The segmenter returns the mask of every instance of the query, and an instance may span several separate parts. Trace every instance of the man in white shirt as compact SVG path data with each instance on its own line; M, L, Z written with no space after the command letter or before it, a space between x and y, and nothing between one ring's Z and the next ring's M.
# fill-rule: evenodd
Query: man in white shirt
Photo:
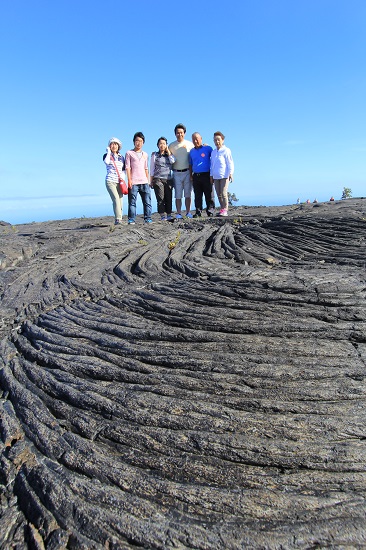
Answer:
M178 219L182 219L182 197L184 192L186 212L186 215L189 219L193 217L190 211L191 205L192 184L190 179L189 162L189 152L194 146L192 142L185 140L186 128L182 123L176 125L174 130L177 140L171 143L169 146L171 153L176 159L176 160L172 167L173 172L176 207L177 212L176 217Z

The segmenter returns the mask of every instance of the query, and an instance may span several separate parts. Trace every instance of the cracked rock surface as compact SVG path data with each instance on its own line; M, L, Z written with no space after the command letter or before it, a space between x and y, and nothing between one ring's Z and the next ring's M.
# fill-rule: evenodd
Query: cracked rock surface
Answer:
M191 549L294 548L357 548L366 547L366 245L366 198L302 206L232 208L228 219L215 218L161 223L111 226L110 218L78 219L14 226L0 223L0 453L0 548L92 549L168 548Z

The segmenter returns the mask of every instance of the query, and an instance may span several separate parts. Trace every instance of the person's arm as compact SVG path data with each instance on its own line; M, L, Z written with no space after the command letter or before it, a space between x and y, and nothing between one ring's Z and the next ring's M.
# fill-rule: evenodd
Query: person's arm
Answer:
M145 164L144 168L145 168L146 181L149 182L149 178L148 161L148 155L149 154L145 153L146 157L145 155Z
M175 163L176 159L176 158L170 149L168 145L166 151L167 155L168 153L168 158L170 165L173 165Z
M176 159L176 158L170 148L170 146L167 146L166 152L168 155L168 160L171 166L175 163Z
M110 161L111 151L109 145L106 149L107 153L105 157L104 156L104 161L106 165L110 164L111 160Z
M189 153L189 166L190 180L194 179L193 178L193 174L192 161L191 150Z
M152 184L155 168L155 153L154 151L151 155L150 164L150 184Z
M126 153L125 162L125 168L128 182L128 186L131 190L132 186L132 175L130 161L130 156L128 152Z
M227 159L230 172L229 175L229 181L231 182L233 181L234 165L231 150L228 151Z
M132 179L131 170L130 168L126 168L126 173L128 182L128 186L131 190L132 186Z

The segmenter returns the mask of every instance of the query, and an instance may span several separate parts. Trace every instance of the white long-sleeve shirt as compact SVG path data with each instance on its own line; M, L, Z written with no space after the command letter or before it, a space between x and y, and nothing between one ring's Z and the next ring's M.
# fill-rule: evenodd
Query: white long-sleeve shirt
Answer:
M213 149L211 154L210 167L210 175L215 179L220 179L227 178L231 175L232 177L234 170L234 164L231 151L229 148L224 145L219 149Z

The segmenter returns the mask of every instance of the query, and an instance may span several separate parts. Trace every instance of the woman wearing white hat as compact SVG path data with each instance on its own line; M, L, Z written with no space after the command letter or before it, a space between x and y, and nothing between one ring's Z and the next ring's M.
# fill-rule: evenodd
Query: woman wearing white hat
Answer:
M125 163L125 159L119 152L122 146L121 141L117 138L113 137L108 141L107 153L103 155L103 159L106 165L107 170L106 181L105 181L108 192L112 200L115 219L115 225L122 224L122 216L123 196L119 184L120 178L124 176Z

